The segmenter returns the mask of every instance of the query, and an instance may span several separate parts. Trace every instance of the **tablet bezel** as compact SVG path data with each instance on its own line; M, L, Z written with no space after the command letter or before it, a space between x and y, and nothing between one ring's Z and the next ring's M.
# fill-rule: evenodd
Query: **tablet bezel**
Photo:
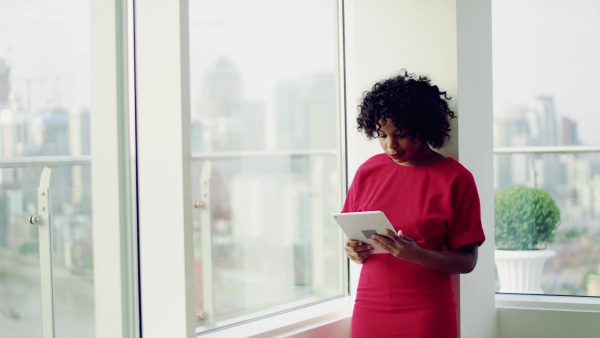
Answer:
M385 229L389 229L395 232L395 230L387 217L382 211L364 211L362 212L334 213L333 217L345 234L347 238L364 242L372 245L370 237L373 231L382 236L387 236ZM387 251L373 244L374 252L372 253L388 253Z

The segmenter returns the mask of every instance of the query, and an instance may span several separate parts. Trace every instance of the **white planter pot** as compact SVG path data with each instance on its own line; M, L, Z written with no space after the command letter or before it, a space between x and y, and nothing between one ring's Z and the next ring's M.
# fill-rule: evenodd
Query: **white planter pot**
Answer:
M540 294L544 293L541 287L541 275L545 261L556 254L554 250L527 250L523 251L513 250L495 250L495 261L498 274L500 287L499 292L510 293L519 293Z

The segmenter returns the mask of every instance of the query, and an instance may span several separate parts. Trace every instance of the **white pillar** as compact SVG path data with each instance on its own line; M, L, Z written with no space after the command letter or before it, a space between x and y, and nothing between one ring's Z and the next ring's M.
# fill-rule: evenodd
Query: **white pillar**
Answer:
M479 258L476 269L472 273L461 276L460 293L461 337L475 338L495 336L496 319L495 300L494 230L493 143L493 121L492 46L492 23L491 0L457 0L458 72L457 82L458 120L458 139L459 159L474 175L480 196L482 217L486 241L479 249Z
M157 0L135 1L136 15L137 124L138 130L138 188L142 324L143 337L193 337L195 329L193 244L192 232L190 167L191 152L190 145L189 76L187 36L187 1Z
M90 4L91 30L92 80L92 104L90 113L93 233L94 249L95 331L97 337L135 337L137 333L137 286L134 231L132 212L131 178L128 135L127 62L126 0L93 0Z

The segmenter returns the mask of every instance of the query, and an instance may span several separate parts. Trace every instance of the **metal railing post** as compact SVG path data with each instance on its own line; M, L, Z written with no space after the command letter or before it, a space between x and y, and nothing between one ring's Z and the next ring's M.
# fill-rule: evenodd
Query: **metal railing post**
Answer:
M200 212L202 253L202 277L203 281L202 285L203 301L203 310L206 315L204 323L206 328L215 328L214 294L213 287L213 273L212 240L212 211L211 198L210 181L212 173L212 162L206 161L203 167L200 182L200 204L201 208Z
M52 237L50 203L50 188L49 188L51 173L51 167L44 167L42 172L38 189L38 203L37 214L30 217L30 224L38 224L39 242L40 277L41 285L42 319L43 325L43 338L54 338L55 333L54 326L54 310L53 287L53 278Z

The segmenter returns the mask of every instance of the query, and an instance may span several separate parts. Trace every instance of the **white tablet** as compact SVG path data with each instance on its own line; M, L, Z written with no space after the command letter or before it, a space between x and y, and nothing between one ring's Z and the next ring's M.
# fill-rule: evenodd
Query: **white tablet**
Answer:
M367 211L365 212L336 213L332 215L336 221L349 239L358 240L368 244L372 244L370 239L371 235L376 234L387 236L385 229L389 229L396 232L388 219L382 211ZM374 253L388 253L385 250L373 244Z

